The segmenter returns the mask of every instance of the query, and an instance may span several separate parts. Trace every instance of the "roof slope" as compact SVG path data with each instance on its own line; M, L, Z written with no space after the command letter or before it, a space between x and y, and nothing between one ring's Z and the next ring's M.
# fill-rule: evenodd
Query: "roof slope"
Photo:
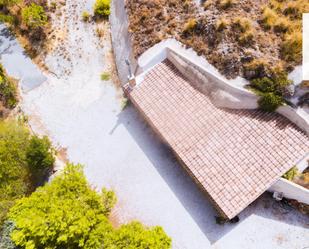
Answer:
M129 97L158 134L167 142L194 179L208 194L220 212L228 218L233 218L265 191L283 174L288 170L309 151L309 139L304 133L285 117L275 113L267 113L257 110L236 110L220 109L214 106L208 96L195 89L169 61L165 60L147 73L143 81L129 93Z

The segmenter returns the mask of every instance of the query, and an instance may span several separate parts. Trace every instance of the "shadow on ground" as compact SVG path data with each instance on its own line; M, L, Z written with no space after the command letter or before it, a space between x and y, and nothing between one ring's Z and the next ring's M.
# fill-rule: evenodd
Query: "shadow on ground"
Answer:
M255 215L297 226L305 227L309 227L309 217L301 214L297 211L282 205L271 198L271 194L267 193L263 194L260 198L247 207L239 216L241 221L236 224L217 225L215 221L216 212L206 197L182 167L177 162L170 149L159 140L152 130L143 120L134 108L130 105L118 115L118 122L111 132L112 134L116 130L118 125L124 125L141 148L150 160L156 169L177 197L184 207L194 220L211 243L214 243L238 226L252 215ZM164 165L163 160L158 160L158 158L164 159L169 158L173 163L169 165ZM160 155L157 155L158 151L152 149L154 146L158 147ZM172 206L170 211L172 212Z

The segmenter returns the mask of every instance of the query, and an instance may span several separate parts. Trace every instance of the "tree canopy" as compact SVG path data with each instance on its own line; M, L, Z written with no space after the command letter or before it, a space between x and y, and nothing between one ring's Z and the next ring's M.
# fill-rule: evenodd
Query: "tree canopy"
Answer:
M87 182L82 170L82 166L78 165L68 164L62 174L56 177L49 183L44 186L37 189L33 194L18 201L10 211L9 216L9 220L15 225L11 235L12 240L19 248L30 249L76 249L80 248L87 249L99 249L103 248L110 249L132 248L151 249L166 249L171 247L171 239L166 235L161 227L148 228L137 222L133 222L122 226L118 229L113 228L108 219L108 216L116 200L114 192L103 189L101 195L91 188Z
M15 200L33 191L38 182L34 181L34 175L37 180L44 177L46 171L52 168L54 161L54 153L47 137L40 138L36 136L31 135L26 127L22 124L15 121L0 121L0 226L1 226L6 216L8 209L14 204ZM42 170L38 172L37 167Z

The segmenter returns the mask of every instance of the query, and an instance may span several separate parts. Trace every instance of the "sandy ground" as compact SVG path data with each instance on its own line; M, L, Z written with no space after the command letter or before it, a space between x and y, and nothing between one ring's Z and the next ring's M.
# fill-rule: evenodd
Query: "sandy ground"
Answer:
M23 92L22 108L30 118L30 124L36 132L49 135L55 146L65 148L70 161L85 164L85 172L91 184L99 189L103 186L114 189L118 197L118 202L112 214L113 223L122 223L137 219L148 225L161 225L173 240L173 248L190 249L217 248L246 249L256 248L271 249L277 248L302 249L309 246L309 219L295 211L284 209L266 194L244 211L240 216L241 222L235 225L218 226L213 219L216 214L210 204L192 181L184 172L168 150L160 143L131 106L121 111L121 91L114 86L113 81L100 81L100 73L111 69L110 56L111 47L108 31L101 42L96 35L96 24L92 23L85 24L81 20L81 13L88 8L90 12L93 1L85 1L67 0L67 5L64 9L64 24L68 31L66 39L54 50L46 60L47 65L53 73L44 75L48 78L42 85L30 91ZM20 57L19 63L15 65L17 69L23 67L23 63L30 63ZM38 77L43 76L36 72Z

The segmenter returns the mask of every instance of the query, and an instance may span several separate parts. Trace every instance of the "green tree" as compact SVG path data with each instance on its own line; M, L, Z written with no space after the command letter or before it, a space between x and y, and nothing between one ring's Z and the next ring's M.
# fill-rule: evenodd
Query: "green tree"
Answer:
M96 16L103 17L108 17L110 14L110 0L96 0L94 7L94 13Z
M11 236L16 245L26 249L38 249L43 248L54 249L58 248L75 249L81 248L86 249L92 249L101 248L104 243L104 238L113 230L106 217L105 209L101 201L101 197L93 190L89 186L84 176L80 165L75 166L71 164L68 164L63 174L55 178L51 183L39 188L30 197L19 200L14 207L10 210L9 217L16 225L16 229L12 232Z
M15 200L23 196L28 193L30 189L30 185L29 174L27 167L25 149L28 145L29 133L26 128L12 121L8 121L6 122L0 121L0 226L1 226L6 216L8 209L13 205Z
M30 3L32 4L22 9L22 19L26 26L29 28L33 29L45 26L47 23L48 19L43 7L34 3Z
M45 137L41 139L36 136L32 136L24 125L18 122L9 120L7 121L0 121L0 227L5 219L9 208L14 204L16 200L32 192L38 183L42 183L42 179L45 175L44 173L53 167L54 160L54 155L49 140Z
M55 152L47 136L41 138L35 135L31 137L30 141L26 151L26 160L31 172L32 182L35 186L40 185L44 182L44 178L48 176L53 166L55 161L54 154Z

